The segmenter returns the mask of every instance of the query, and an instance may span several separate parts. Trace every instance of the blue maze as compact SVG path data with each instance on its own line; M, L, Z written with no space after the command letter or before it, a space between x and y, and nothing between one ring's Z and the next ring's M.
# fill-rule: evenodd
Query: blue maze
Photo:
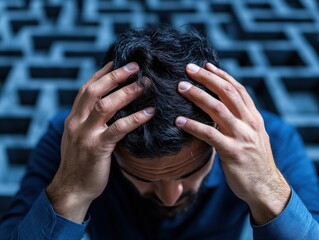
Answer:
M138 27L158 23L166 23L176 26L191 25L207 35L219 53L223 67L246 86L257 105L279 115L297 128L304 140L309 156L319 170L319 0L205 0L76 0L72 1L56 0L0 0L0 215L8 205L11 197L17 190L31 151L45 130L49 119L60 109L71 106L78 89L100 66L105 51L121 32L130 27Z

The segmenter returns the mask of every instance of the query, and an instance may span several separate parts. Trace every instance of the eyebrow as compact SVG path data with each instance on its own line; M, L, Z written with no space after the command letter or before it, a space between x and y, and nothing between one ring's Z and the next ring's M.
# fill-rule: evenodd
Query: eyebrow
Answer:
M184 179L188 177L189 177L194 174L200 170L205 166L207 165L207 164L211 159L212 155L211 154L211 150L208 158L203 165L202 165L188 173L183 175L176 180ZM154 181L148 180L135 175L129 172L120 166L119 166L123 172L124 172L130 176L140 181L151 183L156 181Z

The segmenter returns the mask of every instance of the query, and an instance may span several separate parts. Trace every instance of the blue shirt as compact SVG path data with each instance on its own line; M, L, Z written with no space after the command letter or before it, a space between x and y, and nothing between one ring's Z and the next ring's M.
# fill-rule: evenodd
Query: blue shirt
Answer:
M151 214L137 192L123 176L115 160L112 161L112 167L108 185L102 194L92 203L88 213L88 218L81 224L74 223L55 213L44 191L56 172L60 161L60 144L63 131L63 122L69 112L64 112L57 115L51 122L47 131L35 149L27 167L27 171L20 188L9 210L0 223L0 239L81 239L85 230L89 232L92 240L103 239L157 239L161 240L170 239L208 239L217 240L238 239L245 219L249 212L247 204L235 196L227 184L217 155L212 169L205 181L204 188L195 205L185 213L173 218L167 218L161 219ZM295 129L270 113L262 112L266 128L271 140L272 148L276 163L292 188L292 194L288 204L281 214L267 224L260 226L253 226L254 239L296 239L319 240L319 195L318 180L313 165L307 157L301 140Z

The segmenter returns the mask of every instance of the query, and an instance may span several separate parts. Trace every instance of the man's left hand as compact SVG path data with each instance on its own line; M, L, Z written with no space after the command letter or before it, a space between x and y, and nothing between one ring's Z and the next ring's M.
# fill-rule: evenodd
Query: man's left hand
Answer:
M180 82L178 88L179 93L205 111L219 127L219 129L181 116L176 119L176 125L185 131L206 142L215 148L221 160L222 167L229 185L232 191L249 205L255 224L261 225L266 223L280 214L287 204L289 200L291 192L290 187L275 164L270 144L269 137L266 131L262 117L245 88L232 77L224 71L208 63L205 70L193 64L189 64L186 69L189 76L196 81L200 83L216 94L217 94L220 100L218 100L204 91L186 82Z

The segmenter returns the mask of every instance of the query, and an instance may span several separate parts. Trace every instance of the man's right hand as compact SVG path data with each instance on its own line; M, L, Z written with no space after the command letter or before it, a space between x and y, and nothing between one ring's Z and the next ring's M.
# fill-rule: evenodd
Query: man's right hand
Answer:
M79 223L83 222L87 211L92 201L102 193L108 182L112 153L116 145L125 135L146 122L151 119L154 114L154 108L149 108L142 110L124 118L118 120L108 127L106 123L115 113L135 99L143 92L143 88L137 85L135 82L120 89L114 92L110 93L116 86L138 71L140 67L135 63L130 63L123 67L113 71L111 71L113 67L112 61L92 76L90 80L81 87L75 101L71 112L65 122L65 127L62 139L61 148L61 162L58 170L53 180L47 188L46 192L51 202L53 207L57 213L71 220Z

